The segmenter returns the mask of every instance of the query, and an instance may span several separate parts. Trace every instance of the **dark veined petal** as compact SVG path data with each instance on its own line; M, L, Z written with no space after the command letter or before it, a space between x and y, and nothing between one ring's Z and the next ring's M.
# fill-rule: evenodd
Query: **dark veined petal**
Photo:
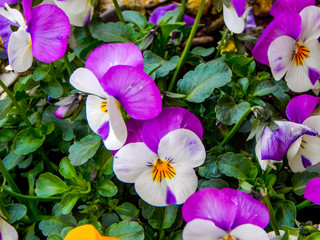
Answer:
M299 123L302 124L311 114L320 101L320 97L315 97L307 94L303 94L295 97L290 100L287 106L286 110L286 114L288 118L291 122Z
M160 92L156 85L151 77L142 70L136 67L119 65L110 68L100 81L102 87L109 95L114 97L123 105L126 111L132 118L140 120L144 120L153 118L157 116L160 112L162 108L162 101Z
M304 197L314 203L318 205L320 205L320 177L312 179L311 179L307 184L305 188Z
M315 5L315 0L302 0L304 1L298 0L276 0L272 5L271 9L270 10L270 14L274 17L276 17L282 13L287 10L291 10L295 11L299 13L302 9L308 6Z
M224 188L220 190L208 188L199 191L190 196L186 201L182 208L182 216L187 223L197 218L200 219L210 220L218 227L225 231L229 231L243 224L252 224L264 228L269 222L269 214L267 209L263 204L246 193L241 191L229 188Z
M35 7L31 10L32 16L29 22L28 29L31 35L32 43L32 52L34 57L40 61L48 63L53 62L61 58L65 53L67 46L67 38L70 34L70 23L68 18L64 12L56 6L47 4Z

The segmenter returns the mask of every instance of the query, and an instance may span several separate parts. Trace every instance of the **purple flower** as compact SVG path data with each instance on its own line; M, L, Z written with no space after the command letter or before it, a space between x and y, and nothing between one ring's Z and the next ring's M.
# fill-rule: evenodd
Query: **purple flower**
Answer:
M163 108L163 110L156 118L142 122L132 120L128 126L128 131L131 135L130 141L115 154L113 166L114 172L118 179L123 182L134 183L136 191L142 199L152 205L159 206L165 206L171 204L182 204L196 190L198 181L197 177L193 168L200 166L205 161L205 150L200 138L203 130L200 121L192 113L182 108L174 107Z
M266 227L269 221L269 214L267 208L261 203L246 193L238 190L228 188L224 188L220 190L208 188L196 192L187 199L182 208L182 215L187 224L183 231L183 239L187 240L206 239L218 240L221 239L244 239L248 240L261 239L268 239L266 232L262 228Z
M160 20L159 22L160 18L167 12L175 9L178 7L174 4L172 4L165 6L156 8L152 13L149 18L149 22L155 24L159 24ZM192 26L194 22L195 19L185 14L184 17L183 21L186 22L185 27Z
M93 50L88 56L85 64L85 68L79 68L74 71L70 78L70 83L78 90L89 94L86 101L86 113L88 124L93 131L101 136L106 147L111 150L117 150L125 143L127 136L127 132L125 124L120 111L122 105L130 117L135 119L142 120L150 119L155 117L160 113L162 106L162 101L160 92L151 77L143 71L143 58L140 49L135 45L131 43L116 43L114 44L105 44Z
M69 18L71 24L77 26L83 26L88 25L92 17L94 11L94 7L91 4L91 0L54 0L54 3L60 8L64 11Z
M277 17L278 16L282 13L287 10L292 10L298 12L298 13L303 9L308 6L314 6L315 4L315 0L302 0L304 1L298 0L276 0L272 5L271 10L270 8L270 13L273 17Z
M68 18L62 10L55 6L48 4L37 6L31 9L32 0L24 0L22 1L25 18L25 20L19 11L15 9L11 9L7 4L6 7L8 11L7 14L11 16L19 26L18 31L11 33L8 44L7 52L11 68L17 72L21 72L25 71L31 67L33 59L33 55L38 60L46 63L53 62L61 58L65 53L67 46L67 37L70 33L70 24Z
M18 0L1 0L0 5L0 7L4 7L6 3L7 4L12 4L17 3L20 1Z
M303 92L312 89L319 89L320 85L318 80L320 75L320 61L319 57L320 49L320 45L317 39L320 35L320 8L313 6L309 6L302 9L300 13L290 10L285 11L279 15L267 26L254 48L252 54L256 60L264 64L270 64L271 70L273 75L276 80L280 79L284 76L289 88L296 92Z
M320 205L320 177L312 179L311 179L307 184L305 188L304 197L314 203L318 205Z

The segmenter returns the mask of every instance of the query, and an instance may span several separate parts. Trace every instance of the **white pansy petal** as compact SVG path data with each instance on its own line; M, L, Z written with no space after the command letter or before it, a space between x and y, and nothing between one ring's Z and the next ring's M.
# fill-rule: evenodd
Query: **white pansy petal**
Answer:
M301 16L302 22L302 31L300 36L299 39L304 42L309 40L310 39L318 39L320 35L320 8L315 6L308 6L303 9L299 14Z
M300 137L293 143L292 144L288 150L287 155L288 160L290 157L290 159L294 157L298 152L300 148L302 140L302 136Z
M301 172L305 170L305 167L303 165L301 155L298 151L298 153L291 158L291 157L289 158L288 156L288 164L292 172Z
M197 135L193 132L189 130L185 129L178 129L170 132L161 139L158 148L158 155L163 159L172 160L172 163L181 163L189 166L193 168L201 165L204 161L206 155L204 147L201 141Z
M270 44L270 45L268 49L268 58L272 72L273 76L276 80L280 80L285 74L288 70L289 66L292 61L295 48L296 41L292 38L288 36L281 36L277 38Z
M96 96L92 95L88 95L86 102L86 116L88 123L88 124L92 131L98 134L99 134L98 131L101 127L102 126L109 121L109 113L107 112L102 111L101 106L102 103L106 100Z
M130 143L124 146L118 151L114 157L113 170L119 180L125 182L131 183L135 182L142 173L151 169L150 165L158 158L156 154L151 151L144 143L140 142ZM150 177L149 181L153 180L152 179L150 174Z
M74 87L80 91L100 96L101 97L108 98L108 97L107 93L103 90L96 76L89 70L85 68L79 68L74 71L70 77L70 84Z
M20 12L16 9L10 8L11 7L7 4L5 4L6 9L7 9L11 16L11 17L7 19L12 20L13 20L20 25L20 27L24 29L25 31L27 28L27 26L25 22L24 18Z
M107 107L109 114L109 132L107 137L104 141L104 143L107 149L112 150L117 150L122 147L125 142L127 138L127 129L125 123L123 119L120 111L117 106L116 101L113 97L112 97L108 99L107 103Z
M150 168L149 170L145 171L136 179L135 184L135 188L137 193L143 200L151 205L158 206L167 206L166 202L167 186L165 181L157 182L158 181L153 181L152 176L152 169Z
M229 8L224 5L223 6L223 17L225 24L229 30L235 33L239 33L238 34L243 32L245 27L245 19L241 17L238 16L236 11L233 5L231 3Z
M289 67L288 71L285 77L288 86L292 91L297 92L304 92L309 90L313 88L314 87L310 81L308 74L308 69L306 65L305 64L298 66L293 62L292 62Z
M166 203L169 204L181 204L185 202L187 198L193 194L196 191L198 183L198 179L193 168L190 168L190 166L186 166L182 163L178 163L180 164L172 164L172 166L176 171L176 172L175 176L171 179L166 179L167 185L168 186L167 193Z
M71 13L73 12L75 14L82 12L86 8L89 3L90 5L90 1L86 0L54 0L54 3L65 12L67 13Z
M227 237L227 233L221 229L216 226L215 225L212 221L201 219L195 219L187 223L183 230L183 239L186 240L219 240L225 238L223 237Z
M267 233L261 228L255 225L251 224L244 224L242 225L241 225L232 230L230 233L231 236L236 238L237 239L255 240L259 239L260 240L269 240Z
M66 13L68 17L71 24L77 26L83 26L88 25L92 17L94 10L93 6L90 4L88 4L86 8L83 11L76 14L72 13L74 12L68 13L68 12Z
M317 39L313 39L305 43L305 46L309 48L310 54L308 58L306 58L304 63L308 68L308 72L309 78L312 84L319 79L320 73L320 44ZM312 86L315 88L317 88L317 86Z
M281 240L281 239L285 233L285 231L281 230L279 230L280 234L280 236L276 236L274 231L270 232L267 234L269 238L269 240ZM292 235L289 235L289 240L297 240L297 237Z
M32 49L31 38L29 33L22 29L19 30L11 34L8 45L8 53L9 63L12 69L17 72L23 72L27 70L31 67L33 60Z
M18 235L14 227L9 224L4 220L0 217L0 239L7 240L18 240Z

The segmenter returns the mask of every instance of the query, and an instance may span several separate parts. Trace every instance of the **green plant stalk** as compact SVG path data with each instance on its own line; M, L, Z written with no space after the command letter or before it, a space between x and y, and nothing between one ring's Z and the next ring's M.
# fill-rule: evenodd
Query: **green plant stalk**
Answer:
M308 206L312 205L314 204L309 201L309 200L305 200L296 206L297 211L302 209Z
M14 192L15 191L17 193L21 193L21 192L18 187L15 183L11 176L3 164L2 160L0 158L0 171Z
M275 216L274 212L270 199L268 195L268 192L264 197L262 201L263 201L263 202L266 206L268 209L270 217L270 222L271 226L274 231L276 236L280 236L279 228L278 227Z
M92 43L93 41L93 39L89 28L88 25L84 25L86 26L83 26L84 31L89 43Z
M201 1L196 17L189 36L187 42L179 60L177 67L171 80L168 89L168 91L171 92L176 81L179 73L184 63L185 63L187 54L192 44L192 41L196 33L202 14L203 10L204 10L205 2L207 0L201 0Z
M3 191L8 194L14 197L23 199L27 200L43 202L57 202L61 201L61 197L53 197L43 198L35 196L31 196L22 194L21 193L13 192L5 188L4 187Z
M178 21L183 21L184 17L184 15L186 7L186 0L181 0L180 10L179 12Z
M251 108L247 109L237 122L231 130L230 132L223 140L219 145L220 146L222 146L226 144L234 135L240 127L246 118L253 110L252 106Z
M66 54L64 56L63 54L63 59L65 63L67 71L68 71L69 77L71 76L72 72L72 68L70 63Z
M221 49L227 36L229 32L228 28L224 33L220 41L218 47L217 45L217 50L215 56L216 59L220 54L221 52Z
M159 234L159 240L165 240L165 231L163 230L161 230Z
M119 19L119 21L125 23L124 18L122 13L121 8L120 8L118 3L117 0L112 0L116 11L116 13Z

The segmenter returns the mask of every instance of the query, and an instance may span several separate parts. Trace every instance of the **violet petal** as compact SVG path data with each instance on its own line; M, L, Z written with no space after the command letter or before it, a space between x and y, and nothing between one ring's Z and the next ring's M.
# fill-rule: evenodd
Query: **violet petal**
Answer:
M320 205L320 177L312 179L311 179L307 184L305 188L304 197L314 203L318 205Z
M270 10L270 14L274 17L276 17L282 13L287 10L291 10L295 11L299 13L302 9L308 6L315 5L315 0L302 0L304 1L298 0L276 0L272 5L271 9Z

